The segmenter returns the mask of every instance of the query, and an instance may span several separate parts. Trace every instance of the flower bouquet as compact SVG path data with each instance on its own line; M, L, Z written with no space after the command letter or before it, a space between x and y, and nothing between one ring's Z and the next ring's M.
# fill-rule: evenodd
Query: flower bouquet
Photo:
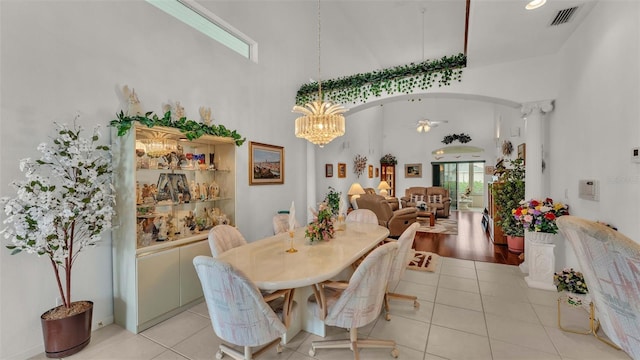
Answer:
M559 202L555 204L551 198L547 198L543 201L534 199L520 202L520 206L512 211L512 213L517 222L521 223L525 230L533 232L540 232L554 234L558 233L558 228L556 222L557 217L569 214L568 210L568 206Z
M309 223L305 232L305 236L309 241L311 243L319 242L323 240L327 241L334 237L335 232L331 209L330 209L327 203L322 202L319 206L317 214L314 211L314 221Z
M572 268L566 268L559 272L554 273L554 284L559 292L562 291L567 291L572 293L581 294L586 294L588 291L586 283L584 282L584 278L581 272L576 271Z

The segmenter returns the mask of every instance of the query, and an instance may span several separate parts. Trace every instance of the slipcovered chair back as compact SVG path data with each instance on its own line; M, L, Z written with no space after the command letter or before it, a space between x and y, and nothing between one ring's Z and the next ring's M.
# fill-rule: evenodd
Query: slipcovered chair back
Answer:
M409 262L409 258L412 254L411 250L417 230L421 225L417 222L412 224L402 233L397 241L399 247L398 252L392 266L389 281L389 291L394 291L406 269Z
M247 244L247 242L241 233L234 227L230 225L216 225L209 231L208 240L213 258L224 252L235 247Z
M278 214L274 215L273 220L273 224L274 234L276 235L280 233L287 232L288 232L289 228L289 214L287 213L281 213L283 214ZM294 227L297 228L301 225L297 222L297 218Z
M346 218L346 222L358 222L363 223L378 224L378 219L375 213L368 209L356 209L349 213Z
M349 329L365 326L373 321L379 316L382 306L387 287L392 262L397 252L398 244L390 242L373 250L357 268L349 280L349 284L334 304L329 304L327 315L325 319L325 324Z
M237 270L227 263L208 256L196 256L193 261L194 265L202 286L213 329L218 337L232 344L242 346L258 346L266 344L280 337L287 330L284 324L264 299L257 287L241 272Z
M621 348L633 359L640 359L640 244L618 232L602 224L568 215L557 218L557 224L561 232L569 242L574 250L589 293L595 306L597 316L604 332L611 341Z

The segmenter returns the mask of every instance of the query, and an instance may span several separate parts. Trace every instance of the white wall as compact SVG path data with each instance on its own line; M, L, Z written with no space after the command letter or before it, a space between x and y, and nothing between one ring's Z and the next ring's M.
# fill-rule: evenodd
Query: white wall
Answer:
M640 198L640 164L630 162L630 148L640 146L640 73L640 3L633 1L600 1L564 46L560 54L559 85L555 111L550 116L550 136L549 163L551 196L567 203L571 214L593 220L598 220L615 225L624 234L640 243L640 211L637 203ZM578 198L578 183L579 179L594 179L600 181L600 200L595 202ZM567 259L558 259L570 266L578 265L569 254Z
M136 89L145 108L158 111L164 102L180 100L190 117L196 118L199 106L212 106L214 120L240 132L250 140L285 146L286 164L284 186L248 186L248 145L237 149L237 224L250 241L271 233L271 214L296 202L296 208L307 209L306 142L293 136L293 115L290 111L298 85L317 75L316 28L313 2L257 2L240 9L231 2L207 2L217 14L260 43L260 62L254 65L143 2L33 2L1 1L0 6L0 72L0 195L12 194L8 182L19 177L18 158L36 155L35 147L48 136L52 121L70 121L78 110L86 127L96 124L107 125L121 105L116 92L124 83ZM637 202L640 165L629 163L629 148L640 145L638 50L639 5L635 1L599 2L559 55L466 70L462 82L442 90L451 94L481 95L518 102L557 99L550 123L550 146L551 196L562 199L566 188L570 196L565 200L575 215L611 222L636 241L640 239ZM479 142L479 134L494 133L494 122L503 109L477 110L491 122L470 132L475 123L449 128L439 127L427 135L433 142L418 144L426 136L409 129L405 135L396 131L405 119L411 124L422 110L398 109L397 116L384 105L347 115L347 135L316 151L317 197L320 201L330 184L345 194L353 180L376 187L377 179L354 178L353 157L361 153L377 168L381 156L390 152L399 157L399 167L408 162L416 162L448 133L468 132ZM24 358L43 350L38 316L53 305L57 292L47 261L24 255L10 256L7 250L0 252L0 358ZM75 276L75 299L90 298L95 302L94 321L108 321L112 315L110 236L79 259ZM601 201L596 203L577 199L577 179L595 176L601 180ZM364 51L341 59L349 68L378 69ZM324 178L324 163L347 163L347 179L329 178ZM410 183L398 176L398 190ZM516 121L511 111L504 111L506 118ZM424 173L422 180L430 180L430 174Z
M298 86L316 74L315 41L298 41L302 39L315 39L316 25L300 14L315 13L315 3L256 3L239 12L230 22L260 44L260 62L256 64L243 58L142 1L38 2L1 1L1 68L0 195L5 196L13 194L8 182L19 177L18 159L36 155L36 145L48 139L53 121L70 122L78 111L82 116L80 121L87 129L98 123L103 126L104 141L109 142L109 122L122 107L117 91L125 84L135 88L145 110L160 112L162 103L180 100L189 117L197 119L199 106L211 106L215 121L239 132L249 140L285 146L285 185L248 187L248 144L237 149L237 224L249 241L272 234L271 216L279 209L288 208L293 199L301 209L306 208L306 142L294 137L292 108ZM0 358L24 358L43 351L39 315L56 304L57 291L50 265L46 260L23 254L12 257L5 248L0 253L0 333ZM73 298L94 300L94 330L99 321L106 325L112 321L111 239L108 233L99 246L84 253L77 262L74 277ZM296 26L297 32L282 32L272 20L284 13L290 14L287 25Z

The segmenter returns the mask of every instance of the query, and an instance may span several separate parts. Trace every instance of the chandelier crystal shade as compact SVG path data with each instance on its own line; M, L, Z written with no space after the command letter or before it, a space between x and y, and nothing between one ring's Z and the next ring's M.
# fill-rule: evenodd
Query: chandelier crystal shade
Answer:
M320 78L320 1L318 0L318 96L317 100L306 104L303 106L294 106L292 112L296 112L304 115L297 118L295 122L295 136L299 138L303 138L314 144L318 145L322 147L337 137L344 135L345 131L345 119L342 114L348 110L339 104L333 104L330 102L325 102L322 95L322 86Z

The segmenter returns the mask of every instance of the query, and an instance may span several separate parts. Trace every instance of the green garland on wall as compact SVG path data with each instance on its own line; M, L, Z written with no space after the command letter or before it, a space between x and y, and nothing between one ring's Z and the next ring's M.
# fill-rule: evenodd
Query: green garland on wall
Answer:
M413 63L356 75L327 80L322 82L323 97L331 101L339 103L355 103L359 100L363 102L371 96L381 97L383 91L387 94L403 93L410 94L417 89L424 90L432 87L437 83L438 87L450 85L452 80L461 81L462 68L466 67L466 55L460 54L442 58L437 60L427 60L417 64ZM317 99L318 91L318 82L301 85L296 96L296 104L303 105Z
M143 115L128 116L122 111L117 114L117 119L111 121L110 125L118 129L118 136L123 136L131 129L135 121L150 128L154 126L164 126L178 129L183 133L187 139L192 140L196 139L204 135L208 135L232 138L237 146L240 146L247 140L234 130L230 130L222 125L208 125L183 117L175 121L171 117L171 111L167 111L162 118L152 112L148 112Z

